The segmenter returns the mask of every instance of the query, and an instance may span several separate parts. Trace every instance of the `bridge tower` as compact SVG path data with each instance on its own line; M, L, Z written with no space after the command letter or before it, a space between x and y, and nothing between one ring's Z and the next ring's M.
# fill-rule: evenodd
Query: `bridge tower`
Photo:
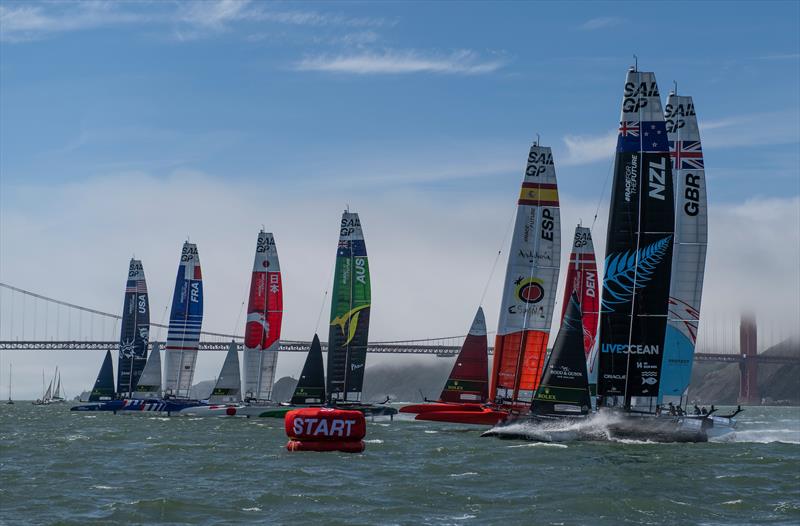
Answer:
M755 316L751 314L743 314L740 323L740 347L741 361L739 362L740 372L740 378L739 403L747 405L758 405L761 401L758 385L757 328Z

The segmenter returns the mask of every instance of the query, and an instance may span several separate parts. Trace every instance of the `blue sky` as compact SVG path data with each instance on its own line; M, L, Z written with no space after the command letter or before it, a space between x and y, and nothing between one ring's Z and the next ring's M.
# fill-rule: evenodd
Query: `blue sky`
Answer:
M133 251L143 259L157 312L167 304L181 241L188 235L198 242L207 283L207 329L229 332L233 328L247 279L255 236L261 224L276 232L289 295L285 331L290 338L308 338L332 265L338 213L347 204L362 212L375 282L374 340L465 333L487 278L486 318L493 327L505 257L492 277L487 273L506 233L529 144L537 136L553 148L562 199L562 234L567 237L578 218L588 223L600 204L595 239L603 247L605 196L602 191L609 173L625 72L637 53L640 69L655 71L664 98L675 80L681 94L693 95L699 116L708 177L712 235L704 303L712 313L744 306L784 313L789 326L798 318L796 261L800 255L800 4L795 2L543 3L456 3L141 2L37 3L6 1L0 7L0 280L101 309L116 311L121 307L121 276ZM416 307L422 293L437 316ZM754 267L773 264L756 277ZM399 316L414 330L398 326Z

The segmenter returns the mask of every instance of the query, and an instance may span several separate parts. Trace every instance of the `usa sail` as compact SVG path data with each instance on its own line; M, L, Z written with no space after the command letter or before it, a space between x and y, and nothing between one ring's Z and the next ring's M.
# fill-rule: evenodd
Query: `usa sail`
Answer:
M161 375L161 369L160 346L158 342L154 342L153 347L147 360L134 392L132 398L137 399L143 399L156 398L160 397L162 380Z
M573 292L567 302L567 307L561 321L561 325L530 411L535 415L587 415L591 407L587 368L585 356L585 332L582 321L583 316L580 307L577 293Z
M675 238L672 257L672 277L670 286L669 315L667 324L658 403L672 403L682 405L690 381L696 340L699 326L708 234L706 183L703 156L695 108L691 97L670 93L665 110L665 114L675 188Z
M114 399L115 395L112 359L110 351L107 351L102 365L88 400L92 402L108 401Z
M467 336L456 360L439 399L444 402L456 402L485 403L488 398L488 355L485 318L482 308L479 307Z
M361 225L358 214L345 211L342 215L332 294L327 364L327 383L326 388L328 396L335 400L348 401L360 401L362 393L368 336L371 297L369 268L365 243Z
M555 302L560 262L560 212L556 176L551 149L534 144L530 150L524 179L519 197L516 220L510 247L495 346L490 393L496 403L530 404L541 377Z
M120 347L118 359L117 394L122 397L130 397L135 390L146 363L150 321L149 316L149 303L144 271L140 260L131 259L127 279L122 317L120 337Z
M262 230L258 236L250 287L244 345L244 365L245 399L250 400L271 400L283 314L282 283L277 249L273 235Z
M238 353L236 343L232 341L229 346L221 371L210 396L208 400L210 404L219 404L241 402L241 383Z
M185 242L182 249L181 260L178 270L171 309L169 326L165 354L165 396L188 399L194 374L203 315L203 300L202 277L198 252L195 244Z
M627 74L618 137L605 258L599 337L598 395L603 405L654 411L658 394L666 326L674 231L674 198L666 128L655 75L651 72L641 72L632 68Z
M315 334L300 376L290 403L296 405L322 404L326 401L325 390L325 381L321 345L318 336Z

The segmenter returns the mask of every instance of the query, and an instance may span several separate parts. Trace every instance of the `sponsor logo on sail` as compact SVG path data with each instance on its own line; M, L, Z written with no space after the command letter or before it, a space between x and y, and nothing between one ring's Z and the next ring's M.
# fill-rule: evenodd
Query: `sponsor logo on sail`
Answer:
M339 327L342 332L342 334L347 336L346 341L341 345L343 346L347 345L351 342L355 335L358 323L359 316L361 311L369 307L371 305L367 304L355 308L335 318L331 321L331 325L335 325Z
M522 301L528 304L534 304L539 302L543 299L545 294L543 286L543 280L536 278L519 278L515 282L516 286L516 296Z
M632 354L655 355L660 355L660 345L626 344L611 344L607 343L602 345L601 352L605 353L620 354Z

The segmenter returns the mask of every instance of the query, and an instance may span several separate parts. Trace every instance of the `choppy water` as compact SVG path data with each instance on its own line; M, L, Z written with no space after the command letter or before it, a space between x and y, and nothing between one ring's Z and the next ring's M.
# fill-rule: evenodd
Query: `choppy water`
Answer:
M72 413L64 406L34 407L27 403L0 406L0 523L12 525L39 524L447 524L800 524L800 408L750 408L741 415L738 432L724 441L705 444L665 444L602 442L537 443L503 441L477 437L484 428L403 420L369 424L365 454L321 453L288 453L281 420L264 419L208 419Z

